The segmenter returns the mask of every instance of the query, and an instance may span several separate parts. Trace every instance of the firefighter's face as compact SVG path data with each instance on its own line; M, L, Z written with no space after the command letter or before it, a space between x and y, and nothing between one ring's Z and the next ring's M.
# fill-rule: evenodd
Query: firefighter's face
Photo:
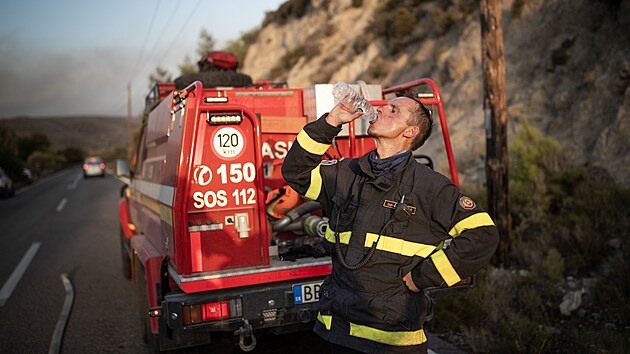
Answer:
M375 138L397 138L408 134L410 129L417 129L417 127L412 127L406 124L411 117L411 111L417 103L412 99L405 97L398 97L388 101L388 104L377 109L378 114L378 118L369 122L368 134Z

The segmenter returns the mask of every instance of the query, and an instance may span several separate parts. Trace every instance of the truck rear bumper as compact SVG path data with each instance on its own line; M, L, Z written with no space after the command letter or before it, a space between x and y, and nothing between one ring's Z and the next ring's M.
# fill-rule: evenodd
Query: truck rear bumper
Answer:
M253 329L267 329L275 333L282 333L303 330L311 326L317 315L317 308L318 302L314 299L307 303L296 303L294 296L294 285L305 283L322 282L325 276L320 277L281 282L228 289L195 293L173 292L166 295L161 305L163 318L171 329L187 331L238 331L242 326L246 319ZM232 300L240 300L241 308L240 316L201 323L185 323L185 313L190 306Z

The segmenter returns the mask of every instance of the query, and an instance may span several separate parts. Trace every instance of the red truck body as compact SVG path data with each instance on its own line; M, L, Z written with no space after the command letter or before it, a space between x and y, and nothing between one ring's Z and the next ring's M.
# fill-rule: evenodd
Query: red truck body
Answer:
M246 87L203 87L199 81L176 91L171 83L158 84L147 100L147 110L136 151L131 163L133 174L119 204L124 272L138 284L142 297L149 341L155 351L209 343L213 332L233 332L244 350L250 350L256 345L254 331L265 329L275 332L293 331L310 327L316 315L318 285L331 270L330 257L317 255L286 259L281 255L304 240L317 240L317 235L310 235L302 224L309 217L325 227L326 219L318 210L310 210L290 221L293 228L274 230L277 219L269 210L269 194L285 186L280 170L283 159L302 127L317 117L306 111L306 89L291 89L283 85L263 83ZM376 106L385 104L387 96L406 91L412 92L439 115L453 181L458 184L440 93L434 82L427 78L380 91L371 101ZM351 123L346 135L338 137L324 158L358 157L375 148L374 140L355 130ZM424 93L417 93L418 88L426 88ZM294 207L305 204L301 199Z

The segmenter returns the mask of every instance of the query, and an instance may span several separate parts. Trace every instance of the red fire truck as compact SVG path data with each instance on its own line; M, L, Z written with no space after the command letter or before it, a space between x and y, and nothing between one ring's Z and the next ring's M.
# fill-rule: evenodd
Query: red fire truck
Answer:
M321 251L321 241L328 222L316 203L303 200L284 184L281 174L281 164L294 139L304 125L333 107L332 85L324 84L301 88L288 88L286 84L265 82L240 86L221 86L206 79L203 86L199 80L180 88L173 83L158 83L147 97L147 108L136 151L131 163L131 175L120 200L121 244L124 274L138 285L149 344L154 352L205 344L218 332L231 333L244 351L252 350L256 344L255 331L266 330L277 333L311 328L316 315L319 285L332 268L330 258ZM407 91L416 95L438 115L453 181L458 183L440 92L432 79L421 79L382 90L380 85L355 84L374 106L384 105L388 97ZM344 129L323 158L357 157L373 149L374 141L366 135L367 123L360 119Z

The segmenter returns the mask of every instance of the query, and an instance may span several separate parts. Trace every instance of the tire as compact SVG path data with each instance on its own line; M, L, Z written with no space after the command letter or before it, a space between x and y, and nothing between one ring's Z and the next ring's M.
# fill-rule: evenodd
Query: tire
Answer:
M122 260L122 271L123 275L126 279L131 280L132 276L130 252L130 247L129 240L127 240L125 236L121 225L120 232L121 258Z
M206 71L204 72L190 73L182 75L174 80L175 88L179 90L183 89L195 81L200 81L204 88L221 86L240 87L248 86L252 85L252 79L250 76L232 71Z

